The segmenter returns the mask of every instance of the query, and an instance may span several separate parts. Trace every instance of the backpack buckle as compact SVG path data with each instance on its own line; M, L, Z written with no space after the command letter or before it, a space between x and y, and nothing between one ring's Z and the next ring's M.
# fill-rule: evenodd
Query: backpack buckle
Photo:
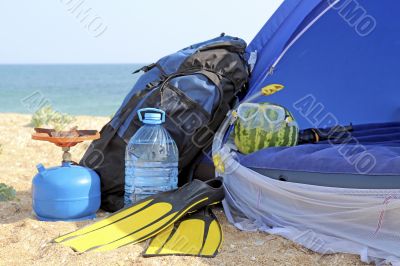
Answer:
M145 66L142 67L138 69L131 73L134 74L141 72L139 71L147 72L156 66L156 63L152 63L152 64Z

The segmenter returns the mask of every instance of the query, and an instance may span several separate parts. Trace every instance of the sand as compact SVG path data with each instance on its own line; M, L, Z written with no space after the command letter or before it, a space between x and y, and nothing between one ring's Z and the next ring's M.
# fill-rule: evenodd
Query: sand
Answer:
M31 181L36 172L35 164L42 163L47 167L59 165L61 158L61 150L52 144L31 140L30 135L34 129L28 126L31 116L16 114L1 114L0 123L0 143L1 147L0 162L0 181L13 186L17 191L17 199L10 202L0 202L0 265L363 265L360 261L358 256L345 254L326 255L322 256L280 237L260 232L249 233L240 231L228 223L221 208L215 211L222 225L225 239L220 254L215 258L210 259L191 257L174 257L142 258L141 254L145 244L129 245L114 251L99 253L89 253L79 254L66 247L56 244L50 243L53 238L82 227L91 222L41 222L36 220L32 214L31 203ZM107 122L108 118L102 117L82 117L77 118L76 124L82 129L99 129ZM80 144L72 149L73 159L79 161L88 144ZM100 217L107 214L100 212Z

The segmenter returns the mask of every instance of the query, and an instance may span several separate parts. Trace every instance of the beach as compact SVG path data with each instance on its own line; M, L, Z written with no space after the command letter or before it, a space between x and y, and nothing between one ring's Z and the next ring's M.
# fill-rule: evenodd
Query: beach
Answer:
M4 113L0 116L0 143L1 147L0 162L0 183L5 183L14 187L17 191L17 199L9 202L0 202L0 265L363 265L358 256L345 254L323 255L313 252L281 237L267 234L262 232L242 232L227 222L222 209L216 209L215 212L222 225L224 236L224 241L221 252L215 258L175 257L142 258L141 255L146 243L125 246L113 251L101 253L90 252L82 254L76 253L69 248L58 244L51 243L51 240L58 236L75 230L92 222L41 222L35 219L32 213L31 202L31 181L36 172L36 164L41 163L46 167L60 165L62 150L50 143L30 140L33 128L29 126L31 115ZM106 117L78 116L75 124L81 129L100 129L110 119ZM71 149L73 160L79 161L89 143L83 143ZM98 212L99 220L108 214L102 212Z

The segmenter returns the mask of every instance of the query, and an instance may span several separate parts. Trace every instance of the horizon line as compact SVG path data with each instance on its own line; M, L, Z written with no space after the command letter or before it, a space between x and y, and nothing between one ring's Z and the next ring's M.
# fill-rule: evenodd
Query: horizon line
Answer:
M108 63L104 62L75 62L62 62L58 63L50 62L48 63L0 63L0 66L19 65L133 65L131 64L140 65L146 65L151 63L135 62L123 62L119 63L113 62Z

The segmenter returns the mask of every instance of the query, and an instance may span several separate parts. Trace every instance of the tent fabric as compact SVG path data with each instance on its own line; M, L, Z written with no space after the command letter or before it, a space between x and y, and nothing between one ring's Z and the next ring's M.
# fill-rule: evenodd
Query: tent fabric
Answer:
M292 36L298 27L312 10L321 3L321 0L311 0L307 1L299 0L285 0L282 4L270 19L266 23L255 37L249 44L247 49L247 53L257 52L257 63L254 68L252 73L252 77L249 83L249 97L258 88L262 87L264 83L264 79L273 63L278 57L283 50L288 41Z
M258 230L280 235L323 255L340 252L347 253L359 254L364 262L385 262L400 263L400 255L398 231L398 221L400 205L400 190L392 190L343 189L276 181L253 171L239 164L231 164L232 170L224 175L224 184L226 188L226 195L224 203L224 208L228 218L235 226L242 230Z
M263 86L273 83L281 83L287 88L268 98L259 97L258 102L267 101L283 105L291 111L302 128L330 127L337 125L360 124L354 134L364 147L376 155L379 163L370 176L383 174L396 177L400 173L398 165L399 152L398 123L392 121L400 121L400 109L398 65L400 57L400 23L397 18L400 2L395 0L339 0L333 7L334 0L286 0L259 32L248 47L248 53L257 53L257 61L253 70L248 94L245 100L257 94ZM400 217L400 190L395 188L383 189L370 189L327 187L280 181L254 171L249 167L269 169L274 168L301 171L306 174L313 171L324 173L353 174L354 170L339 155L335 156L331 142L300 147L266 149L248 157L240 155L226 139L226 132L231 125L228 117L215 136L213 146L213 157L223 159L217 175L223 176L226 193L224 208L230 222L242 230L259 230L283 236L322 254L341 252L359 254L363 261L380 263L387 262L400 265L400 238L398 234L398 221ZM331 162L317 161L325 155ZM359 24L368 21L376 24ZM369 28L374 29L364 35Z
M291 111L302 128L330 126L329 123L344 124L361 124L375 122L388 122L400 120L400 101L398 95L398 64L400 56L400 44L399 40L400 24L397 18L397 11L400 7L400 2L392 0L375 1L367 0L339 1L338 7L331 8L327 13L323 15L303 33L284 55L274 69L273 74L268 75L271 66L288 44L299 32L298 28L294 29L282 27L274 33L274 37L260 48L264 40L259 33L250 45L248 52L255 51L260 51L251 82L249 97L258 92L261 87L271 83L282 83L286 88L282 91L269 97L260 97L257 101L267 101L283 105ZM293 17L298 9L291 11L292 15L287 17L288 21L296 20L295 26L306 28L303 20L312 21L319 16L313 12L324 10L321 6L315 5L310 14ZM270 20L260 33L266 32L274 22ZM374 24L368 28L368 24L357 22L356 18L360 21L369 21ZM325 115L328 121L324 121Z

